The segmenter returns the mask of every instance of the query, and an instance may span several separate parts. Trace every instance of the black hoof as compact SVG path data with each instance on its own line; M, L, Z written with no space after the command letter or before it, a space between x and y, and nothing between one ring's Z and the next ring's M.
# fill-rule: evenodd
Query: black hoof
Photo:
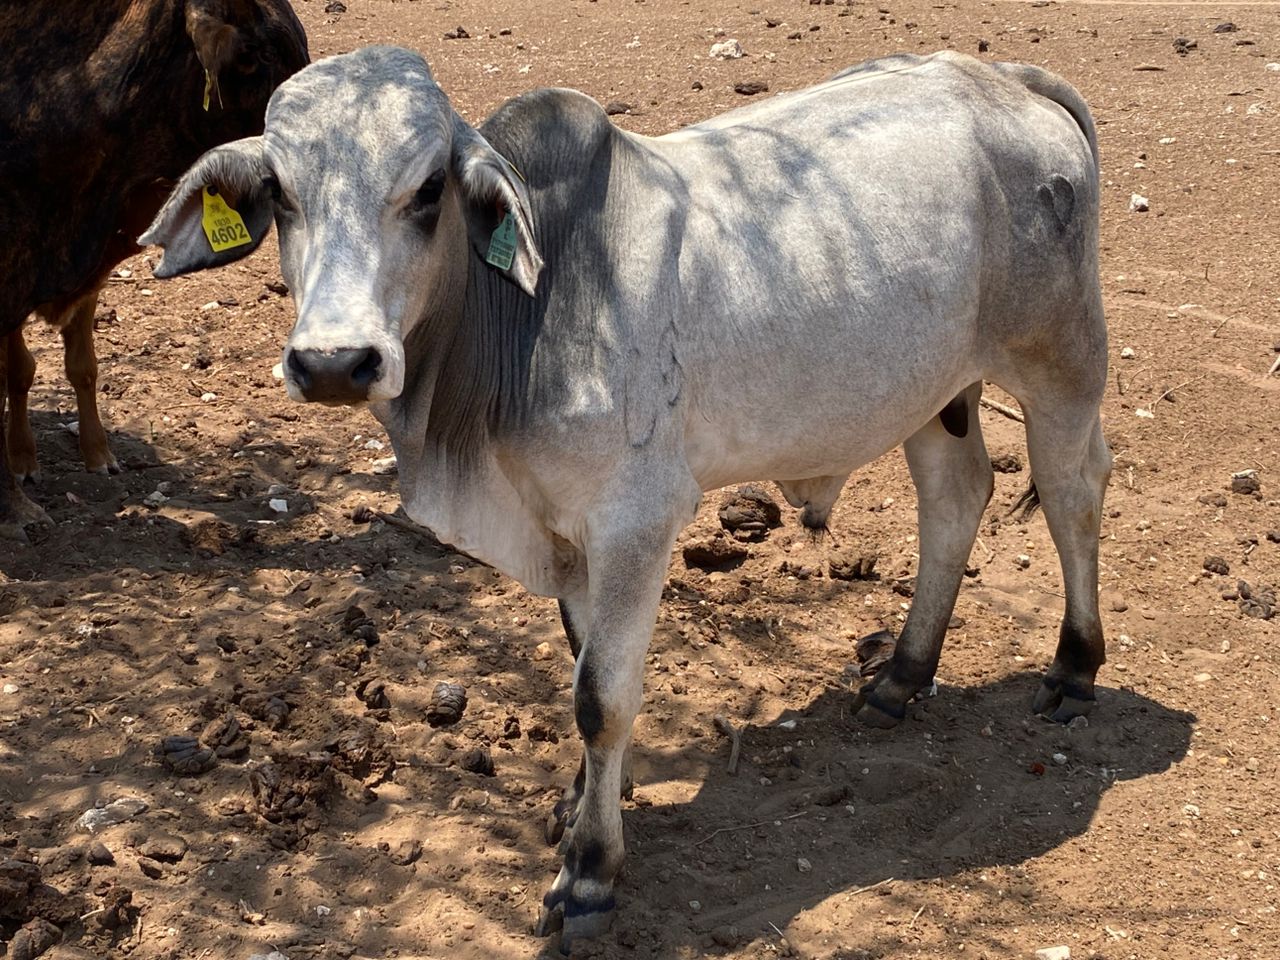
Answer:
M1096 706L1096 698L1092 695L1063 683L1045 679L1033 700L1032 709L1035 714L1044 716L1057 723L1068 723L1076 717L1085 716Z
M863 724L881 729L890 729L900 723L906 716L906 704L893 704L881 698L873 686L869 685L857 693L853 705L854 717Z
M570 955L574 947L582 941L592 940L602 936L609 931L616 913L616 906L614 897L610 896L600 901L580 902L571 897L564 904L563 922L561 934L560 951L565 956Z
M545 938L562 929L564 922L564 911L562 902L552 907L543 906L540 911L539 917L534 926L534 936Z

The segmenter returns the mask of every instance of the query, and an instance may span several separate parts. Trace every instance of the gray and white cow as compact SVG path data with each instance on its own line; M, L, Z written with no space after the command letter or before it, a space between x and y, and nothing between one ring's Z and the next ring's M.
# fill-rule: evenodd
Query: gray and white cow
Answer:
M1104 649L1097 604L1097 540L1110 460L1098 417L1106 376L1106 334L1098 278L1099 181L1094 127L1081 97L1065 82L1035 67L982 63L961 55L897 56L857 66L813 88L765 100L659 139L617 130L594 100L569 90L539 90L508 102L477 130L460 118L418 54L382 46L323 60L288 80L271 99L264 135L212 150L188 172L142 241L165 246L159 277L216 265L246 254L275 223L298 318L282 357L289 394L299 400L371 404L399 455L401 494L408 514L440 537L515 578L531 591L559 598L576 659L574 703L586 767L557 810L573 827L560 873L545 897L540 932L563 925L561 948L606 929L624 851L619 795L652 630L673 543L708 488L771 477L815 525L823 523L851 471L902 442L919 496L920 558L915 601L891 662L855 700L860 719L889 726L934 673L964 567L994 484L977 412L984 379L1000 384L1023 404L1034 486L1062 560L1067 602L1057 651L1033 707L1063 722L1089 710ZM213 187L244 218L253 242L214 254L201 227L202 188Z

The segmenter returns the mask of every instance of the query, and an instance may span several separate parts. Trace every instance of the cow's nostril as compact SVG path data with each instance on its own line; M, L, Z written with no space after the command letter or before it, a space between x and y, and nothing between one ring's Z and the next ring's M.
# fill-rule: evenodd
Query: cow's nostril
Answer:
M290 350L286 359L286 365L288 373L299 389L304 392L311 386L311 375L302 359L298 350Z
M359 387L367 388L378 378L382 360L379 352L374 347L369 347L364 351L364 355L355 366L351 375L352 382Z
M288 376L306 400L328 403L355 403L367 400L372 386L380 376L382 361L379 351L373 347L354 347L329 350L297 348L291 350L286 361Z

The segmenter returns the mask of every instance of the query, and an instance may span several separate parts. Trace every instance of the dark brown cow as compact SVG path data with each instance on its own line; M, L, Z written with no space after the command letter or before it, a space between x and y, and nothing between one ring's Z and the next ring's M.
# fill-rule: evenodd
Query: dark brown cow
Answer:
M266 102L276 87L308 62L305 33L286 0L43 0L38 3L0 3L0 209L0 378L7 388L0 395L0 538L25 539L23 525L45 519L43 511L26 497L20 481L36 472L35 444L27 417L27 398L36 365L22 338L22 323L33 312L62 329L67 369L80 408L80 446L89 470L118 470L95 406L96 364L91 335L97 295L114 266L138 249L133 239L146 227L177 177L204 151L223 142L261 133ZM7 438L2 424L5 394L13 407Z

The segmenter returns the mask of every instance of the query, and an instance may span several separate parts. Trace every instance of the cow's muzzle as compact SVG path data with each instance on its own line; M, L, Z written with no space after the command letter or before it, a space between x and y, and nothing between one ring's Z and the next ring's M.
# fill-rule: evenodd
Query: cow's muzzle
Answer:
M305 400L330 404L347 404L368 401L371 387L378 380L382 370L382 356L374 346L333 350L293 349L289 351L285 365L285 374Z

